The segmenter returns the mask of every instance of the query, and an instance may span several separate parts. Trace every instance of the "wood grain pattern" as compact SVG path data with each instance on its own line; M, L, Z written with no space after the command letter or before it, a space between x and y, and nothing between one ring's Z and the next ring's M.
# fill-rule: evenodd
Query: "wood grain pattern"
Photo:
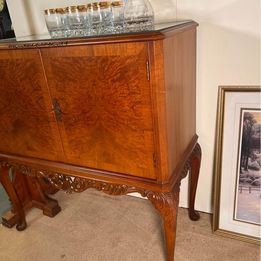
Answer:
M15 50L10 51L0 51L0 138L0 151L8 153L26 156L59 161L63 159L62 152L61 143L58 130L54 116L52 112L52 108L48 91L44 77L44 74L38 50L25 50L21 51Z
M68 163L84 166L153 179L156 178L153 159L154 149L151 103L151 91L147 76L147 45L143 43L135 43L131 44L125 44L103 45L83 47L74 47L50 49L41 51L52 96L59 101L62 112L62 119L59 123L65 152Z
M158 179L162 182L168 182L175 171L191 141L196 134L196 42L196 28L191 28L181 33L168 32L169 37L161 41L156 41L150 42L150 63L151 61L153 99L155 124L154 126L156 134L157 152L160 169L158 173Z
M167 136L167 140L169 172L168 176L162 177L167 180L170 174L171 176L177 165L182 159L183 154L190 142L196 134L196 28L185 31L181 34L178 34L172 37L163 40L164 60L164 66L166 98L166 114Z
M42 169L49 170L55 173L63 173L70 176L70 175L81 178L86 178L95 180L99 180L104 182L118 184L122 183L129 186L129 187L138 186L150 191L159 192L168 192L173 190L173 187L178 181L180 177L185 178L188 174L189 169L190 171L190 163L191 161L190 156L193 151L195 146L197 142L198 137L196 135L185 152L184 151L183 159L177 167L169 182L163 183L159 183L158 181L140 177L128 176L130 175L116 173L104 170L98 170L90 168L73 165L66 163L53 162L49 161L10 155L6 154L0 154L0 161L7 159L9 161L18 163L22 165L28 165L36 169ZM183 165L187 162L185 166Z
M60 209L57 203L46 197L45 192L60 189L70 192L81 192L90 187L111 195L121 195L133 192L137 192L148 198L161 215L165 230L167 254L166 259L170 261L174 259L174 254L180 181L191 171L189 214L191 219L196 220L200 217L194 208L195 197L201 158L201 149L197 142L195 114L196 52L196 23L190 22L180 26L166 29L156 33L148 33L133 35L94 37L85 39L69 39L65 42L57 40L12 44L8 47L0 45L0 119L0 180L9 194L14 206L13 213L6 225L18 224L18 229L24 229L26 225L24 212L25 206L42 208L45 215L54 216ZM7 174L11 171L16 182L10 181ZM50 190L50 183L55 189ZM12 48L8 52L4 48ZM47 185L42 185L45 180Z
M161 41L149 42L150 61L151 67L151 85L153 101L154 128L155 132L155 141L157 145L157 152L156 150L157 157L157 161L158 169L157 176L158 182L164 182L166 176L169 180L170 172L168 164L169 160L168 149L167 130L166 107L166 99L165 80L164 69L165 71L164 63L163 42Z

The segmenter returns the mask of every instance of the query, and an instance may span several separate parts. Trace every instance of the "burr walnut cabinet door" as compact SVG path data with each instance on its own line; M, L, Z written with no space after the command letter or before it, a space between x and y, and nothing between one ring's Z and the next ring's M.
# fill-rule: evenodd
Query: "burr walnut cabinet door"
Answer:
M65 153L68 163L119 173L152 179L156 178L154 167L154 150L151 93L147 67L148 56L147 43L122 43L120 44L110 44L70 47L50 48L41 50L42 56L51 93L53 98L58 105L60 113L58 119Z
M63 160L62 150L58 127L52 109L51 100L50 98L39 51L35 50L1 50L0 53L0 152L52 160Z

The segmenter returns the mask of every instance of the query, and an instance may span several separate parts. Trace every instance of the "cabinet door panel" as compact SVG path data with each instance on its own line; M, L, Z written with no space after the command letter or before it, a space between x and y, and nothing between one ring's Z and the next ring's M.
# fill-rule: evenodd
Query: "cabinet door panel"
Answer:
M0 140L0 152L52 160L63 160L59 131L52 109L51 101L45 78L40 55L38 50L10 50L6 51L2 50L0 53Z
M147 45L143 43L129 43L127 44L115 44L88 46L42 49L42 56L52 96L59 101L62 112L62 118L59 124L66 156L69 163L131 175L156 179L153 161L153 154L154 148L153 139L151 95L150 85L147 76L146 64L147 60Z

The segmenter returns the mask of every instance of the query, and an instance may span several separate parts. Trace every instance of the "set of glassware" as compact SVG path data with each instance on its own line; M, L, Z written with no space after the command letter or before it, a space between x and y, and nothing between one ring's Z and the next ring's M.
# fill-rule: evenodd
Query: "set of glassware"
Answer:
M48 9L44 11L46 24L49 32L52 38L73 37L77 37L95 35L116 33L129 32L137 32L152 29L154 21L154 13L149 0L126 0L124 1L113 1L95 2L83 5L73 6L62 8Z

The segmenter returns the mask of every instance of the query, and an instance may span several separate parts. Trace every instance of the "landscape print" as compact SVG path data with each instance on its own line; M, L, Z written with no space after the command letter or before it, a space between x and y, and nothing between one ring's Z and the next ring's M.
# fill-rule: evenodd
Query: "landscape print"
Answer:
M239 221L246 222L254 224L259 225L261 224L261 215L260 211L261 197L261 142L261 113L260 109L252 110L242 109L241 112L240 137L239 149L238 168L236 196L234 216L234 219Z

